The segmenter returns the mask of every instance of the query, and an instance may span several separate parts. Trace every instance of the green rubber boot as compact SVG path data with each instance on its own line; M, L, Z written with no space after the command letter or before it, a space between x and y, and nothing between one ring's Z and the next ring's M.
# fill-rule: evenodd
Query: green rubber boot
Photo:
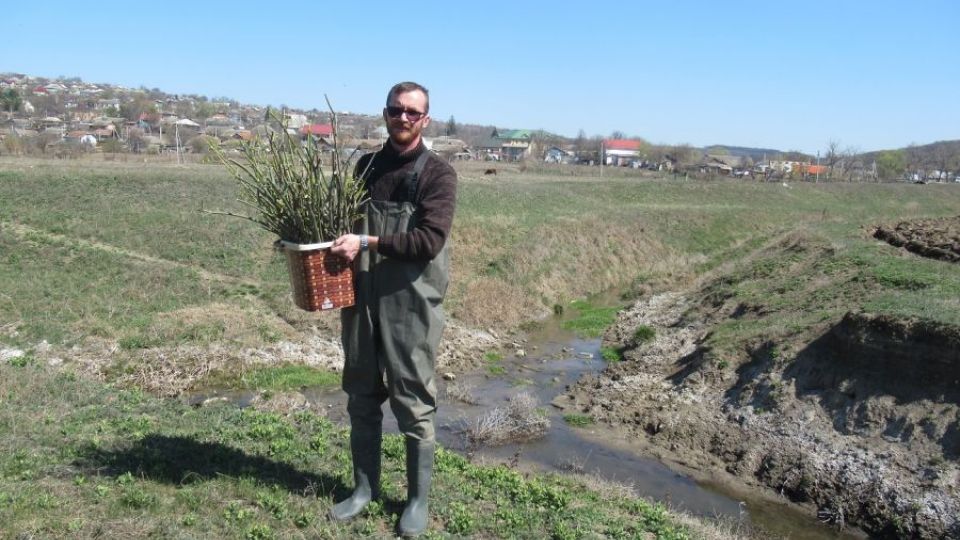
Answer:
M408 484L408 500L399 523L399 531L402 537L416 537L426 530L428 522L428 498L431 485L434 459L435 442L406 438L406 472Z
M355 486L353 494L348 498L334 505L330 512L331 518L337 521L347 521L358 515L367 505L370 501L379 498L379 486L381 462L381 451L382 433L380 429L374 430L357 426L351 428L350 440Z

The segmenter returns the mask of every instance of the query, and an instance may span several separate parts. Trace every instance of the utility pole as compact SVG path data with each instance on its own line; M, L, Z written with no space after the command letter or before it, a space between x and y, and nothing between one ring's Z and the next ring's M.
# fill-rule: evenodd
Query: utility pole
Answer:
M600 177L603 177L604 164L605 158L605 154L604 143L601 138L600 147L599 159L600 165Z
M818 149L817 154L817 158L816 162L817 166L816 171L816 178L815 183L819 183L819 178L820 166L819 168L820 160L820 152Z
M157 106L158 116L159 138L160 142L160 154L164 153L163 152L162 127L162 104L158 99L156 102Z

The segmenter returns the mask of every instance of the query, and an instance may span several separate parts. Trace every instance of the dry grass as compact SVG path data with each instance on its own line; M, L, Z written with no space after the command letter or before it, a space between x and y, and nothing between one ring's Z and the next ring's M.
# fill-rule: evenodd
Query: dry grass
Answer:
M477 405L481 402L475 396L475 389L472 384L459 381L451 381L445 388L445 396L447 400L456 401L470 405Z
M484 445L495 445L532 440L543 436L550 427L550 421L542 411L538 409L538 404L536 400L531 394L524 392L510 398L506 406L495 408L478 418L466 429L464 433L470 446L477 447Z

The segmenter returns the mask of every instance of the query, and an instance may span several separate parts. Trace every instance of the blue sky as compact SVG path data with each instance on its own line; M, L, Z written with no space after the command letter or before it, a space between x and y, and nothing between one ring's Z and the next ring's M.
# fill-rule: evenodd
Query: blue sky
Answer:
M543 129L573 138L582 129L589 137L619 131L660 144L723 144L815 152L824 150L830 141L867 151L960 138L960 1L863 1L594 2L530 1L440 2L323 1L225 2L213 1L103 2L16 2L3 8L0 71L49 77L78 76L84 80L232 98L248 103L323 109L325 93L337 109L378 115L388 87L402 79L419 81L431 90L431 115L436 119L512 128Z

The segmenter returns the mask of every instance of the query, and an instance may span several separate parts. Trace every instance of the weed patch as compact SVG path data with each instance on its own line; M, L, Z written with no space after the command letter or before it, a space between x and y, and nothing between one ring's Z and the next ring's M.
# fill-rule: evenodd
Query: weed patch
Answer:
M594 424L593 418L587 415L577 414L567 414L563 416L564 421L569 425L576 427L584 427Z
M605 361L610 363L622 361L623 357L621 353L617 348L607 346L603 346L600 351L601 356Z
M584 337L599 337L607 327L609 327L616 320L616 316L621 307L612 307L606 306L602 307L594 306L585 301L575 301L571 306L576 313L575 317L562 323L562 326L566 329L571 330Z

